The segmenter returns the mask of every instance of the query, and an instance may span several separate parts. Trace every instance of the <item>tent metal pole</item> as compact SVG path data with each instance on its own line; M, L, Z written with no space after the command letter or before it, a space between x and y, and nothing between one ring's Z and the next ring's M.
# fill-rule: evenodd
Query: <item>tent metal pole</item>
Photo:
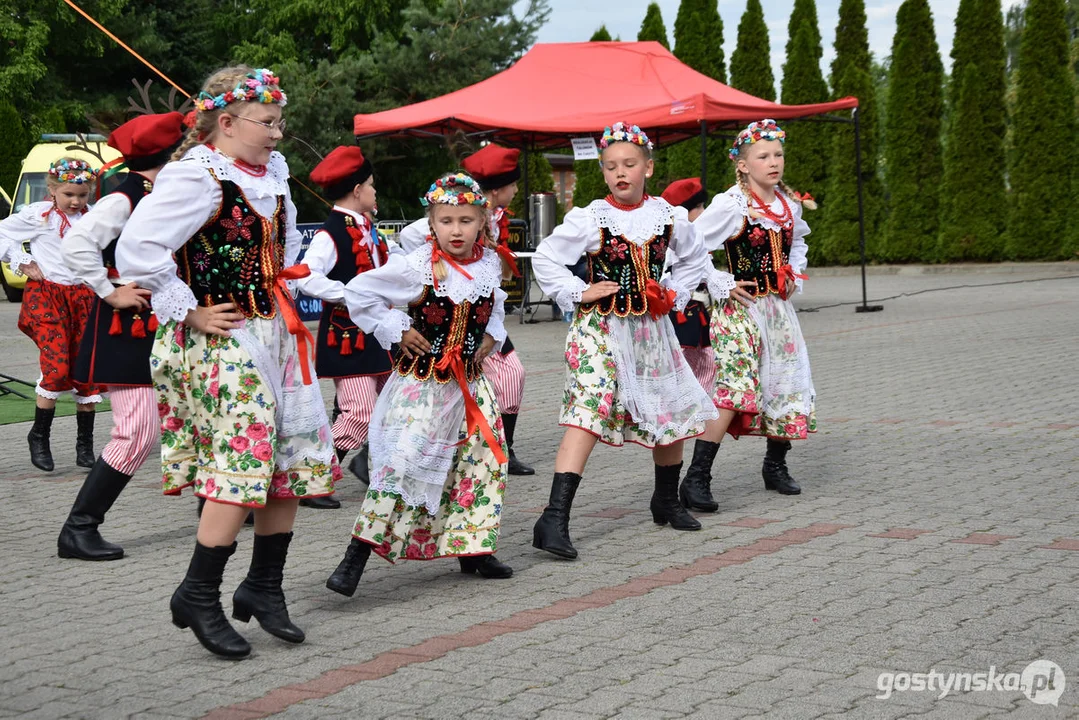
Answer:
M701 158L700 173L700 179L703 191L707 192L707 121L703 119L700 122L700 154Z
M855 155L857 184L858 215L861 261L862 304L854 309L857 313L881 311L884 307L880 305L868 306L867 301L866 274L866 246L864 212L862 163L860 137L860 128L858 108L854 108L852 112L854 128Z
M522 176L524 201L523 205L524 213L524 221L530 226L530 207L529 170L529 162L530 144L526 142L523 152L523 159Z

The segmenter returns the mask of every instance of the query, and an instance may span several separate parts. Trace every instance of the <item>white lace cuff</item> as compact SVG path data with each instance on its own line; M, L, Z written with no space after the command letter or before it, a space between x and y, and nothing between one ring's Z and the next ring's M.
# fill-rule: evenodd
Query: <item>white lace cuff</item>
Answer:
M495 351L500 351L508 334L504 324L503 319L492 314L486 326L485 331L488 334L495 340Z
M184 322L188 313L198 307L197 301L189 286L177 278L163 288L154 292L151 297L151 303L153 311L158 317L159 321L165 322L172 320L179 322Z
M393 344L400 342L403 333L411 327L411 319L407 313L396 309L388 309L383 317L375 327L373 333L376 339L384 349L390 350Z
M687 288L674 282L668 277L663 280L661 284L668 289L675 291L674 309L678 311L683 311L691 298L691 291Z
M567 284L551 295L552 298L564 312L573 312L578 304L580 303L582 294L589 286L586 282L574 276L569 280Z
M12 251L9 264L14 272L21 275L24 274L22 267L34 262L33 256L21 250L17 249Z
M714 269L708 275L706 279L708 290L712 298L717 301L725 299L729 297L730 293L736 286L735 277L730 273Z

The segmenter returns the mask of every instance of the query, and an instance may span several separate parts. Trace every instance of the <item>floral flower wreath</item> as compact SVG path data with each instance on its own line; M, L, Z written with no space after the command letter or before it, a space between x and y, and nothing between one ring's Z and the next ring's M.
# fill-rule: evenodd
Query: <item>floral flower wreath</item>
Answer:
M77 159L60 159L50 164L48 173L60 183L82 184L94 181L98 173L85 161Z
M771 119L763 119L763 120L751 123L743 130L738 135L729 151L730 160L738 160L739 150L742 145L755 143L764 140L777 140L785 144L786 133Z
M470 176L462 172L444 175L433 183L425 195L420 201L423 206L427 207L433 204L464 205L488 206L488 201L477 181Z
M617 122L609 127L605 127L599 144L600 150L605 149L613 142L629 142L645 148L650 151L654 149L654 145L643 130L638 125L628 125L622 122Z
M213 97L204 91L200 92L196 100L196 108L200 111L207 111L224 108L234 102L257 102L265 104L276 103L283 107L287 104L287 97L279 88L279 78L269 69L261 68L249 73L237 85L234 89Z

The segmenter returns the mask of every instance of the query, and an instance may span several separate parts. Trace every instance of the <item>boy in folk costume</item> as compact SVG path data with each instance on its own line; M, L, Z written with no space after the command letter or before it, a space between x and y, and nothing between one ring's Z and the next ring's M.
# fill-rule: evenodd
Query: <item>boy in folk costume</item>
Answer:
M123 557L123 548L103 540L97 528L126 485L159 442L160 418L150 372L150 355L158 324L150 306L150 292L121 277L116 269L115 254L120 233L140 201L151 192L154 180L184 136L183 115L176 112L138 116L111 132L107 144L121 152L129 174L115 191L100 200L65 236L61 243L67 268L96 294L72 376L81 383L107 386L113 413L112 439L103 450L83 484L58 538L59 557L92 560L115 560Z
M684 308L692 290L714 270L690 222L663 199L647 196L644 186L652 173L651 144L641 128L620 123L604 129L600 164L611 194L582 208L574 208L537 250L532 264L542 289L566 311L576 310L566 341L566 385L560 424L567 427L557 456L549 503L534 528L533 545L565 559L578 556L567 532L571 505L588 458L598 440L618 447L630 441L652 449L655 466L655 489L650 505L654 522L680 530L699 530L702 525L679 504L678 491L683 440L702 433L705 421L718 416L708 394L699 385L682 353L667 313ZM568 269L585 257L586 281Z
M343 302L345 285L358 275L385 265L389 255L388 244L376 233L367 215L375 209L376 199L372 166L358 146L340 146L330 152L310 173L311 180L323 188L324 195L335 203L330 216L312 239L303 260L312 273L297 283L301 291L324 302L317 336L316 371L319 378L333 378L339 412L332 425L334 444L339 462L351 450L366 446L371 412L391 370L391 356L372 335L363 332L351 319ZM301 500L301 506L338 509L341 503L331 496Z
M477 181L487 198L491 209L490 224L492 247L503 259L504 277L520 275L513 252L508 248L510 215L508 208L518 190L517 182L521 176L519 165L520 151L490 143L466 158L462 163L463 170ZM492 384L501 410L507 445L509 449L509 475L533 475L535 470L517 458L513 448L515 431L525 383L525 370L508 336L501 349L490 354L483 362L483 371ZM407 253L422 245L431 233L429 221L424 219L407 226L401 233L400 242Z
M735 185L716 196L694 223L708 251L726 249L729 273L737 283L727 298L712 292L711 335L717 374L713 399L721 414L718 420L710 422L694 453L694 460L689 472L707 492L712 463L723 435L764 435L768 441L762 471L765 487L787 495L799 495L801 488L788 473L785 458L793 440L803 440L816 429L815 395L806 348L791 297L801 287L807 262L807 225L802 218L802 207L815 209L811 196L802 196L783 184L785 132L772 119L751 123L738 135L729 153L738 179ZM690 495L710 500L697 492Z
M50 434L57 400L63 392L72 391L77 407L76 465L90 469L96 461L93 446L94 405L102 400L96 386L73 380L71 373L94 298L94 292L82 284L64 263L61 241L85 213L96 179L96 172L83 160L66 157L51 163L46 179L50 200L28 204L18 213L0 222L0 261L7 261L14 271L24 273L28 278L17 325L39 348L40 377L37 384L35 420L28 437L32 465L42 470L51 471L55 468L50 445ZM29 253L22 251L23 243L29 241Z
M345 298L353 319L387 348L396 343L400 348L391 377L378 400L371 422L371 481L344 557L327 582L327 587L346 596L353 595L372 551L390 562L458 557L462 572L489 578L509 578L513 571L494 557L500 528L507 461L498 406L480 362L505 339L501 259L482 241L487 231L487 201L477 183L463 172L444 176L431 186L424 198L434 232L428 244L406 255L393 254L385 266L357 276L345 288Z

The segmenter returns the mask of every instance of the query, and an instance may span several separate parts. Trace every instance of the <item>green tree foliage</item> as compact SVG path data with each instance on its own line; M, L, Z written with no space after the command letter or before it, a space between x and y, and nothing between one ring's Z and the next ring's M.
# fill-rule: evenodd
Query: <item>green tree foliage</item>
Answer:
M0 102L0 137L4 138L0 146L0 186L10 194L14 192L16 183L23 159L30 147L29 136L18 112L14 106L6 102Z
M783 104L805 104L825 102L829 99L827 86L819 65L822 52L814 0L797 0L792 15L783 73L781 96ZM786 162L785 179L793 188L812 193L820 205L825 203L825 188L833 128L823 123L787 123L788 137L785 149Z
M1075 118L1074 77L1069 66L1068 39L1064 2L1060 0L1028 0L1018 60L1017 92L1013 123L1016 129L1010 160L1011 197L1007 254L1012 258L1026 260L1064 258L1068 250L1069 216L1060 209L1064 203L1074 204L1071 193L1073 166L1075 162Z
M731 59L731 86L757 97L772 101L776 99L774 78L772 74L768 31L760 0L748 0L738 28L737 43Z
M960 0L952 49L951 119L945 145L943 185L941 195L941 224L937 258L942 261L1000 259L1004 250L1007 213L1005 183L1006 159L1005 62L1004 28L1000 4L994 0Z
M943 179L943 152L941 142L941 118L943 110L943 69L935 39L932 15L927 0L906 0L899 8L892 50L892 69L889 85L885 151L886 179L890 203L890 211L885 227L882 252L885 259L893 262L927 261L935 258L940 212L940 190Z
M597 29L589 40L593 42L602 41L612 41L612 38L605 25L601 25L599 29Z
M682 62L694 69L720 82L725 83L727 74L725 56L722 46L724 29L718 10L717 0L682 0L677 13L674 28L674 54Z
M653 2L648 5L645 17L643 21L637 37L637 41L656 41L662 44L665 48L670 48L665 25L662 16L661 9L657 3Z

